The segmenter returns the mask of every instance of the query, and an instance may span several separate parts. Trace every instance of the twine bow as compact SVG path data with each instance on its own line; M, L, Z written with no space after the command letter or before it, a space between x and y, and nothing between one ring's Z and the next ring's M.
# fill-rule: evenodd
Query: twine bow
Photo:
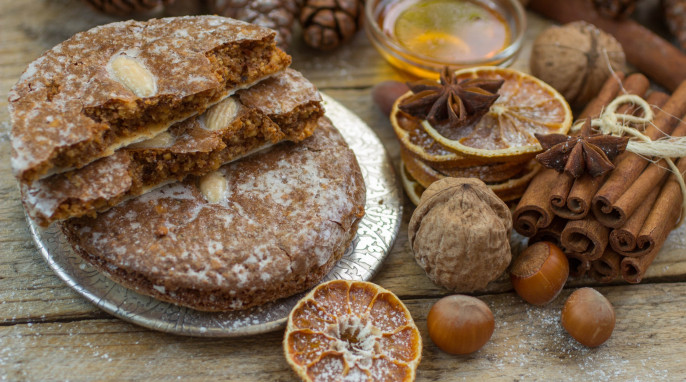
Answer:
M686 137L674 137L668 136L653 141L631 125L646 125L652 123L654 114L650 106L644 99L635 95L626 94L617 97L608 105L599 117L591 121L591 126L604 134L619 136L629 135L637 139L629 141L626 150L646 158L652 158L656 157L665 160L680 186L682 193L682 210L678 225L683 222L683 218L686 214L686 183L682 174L678 169L672 158L686 157ZM644 112L642 117L628 114L616 113L617 109L624 104L631 104L636 106ZM572 127L572 131L580 130L582 123L577 123Z

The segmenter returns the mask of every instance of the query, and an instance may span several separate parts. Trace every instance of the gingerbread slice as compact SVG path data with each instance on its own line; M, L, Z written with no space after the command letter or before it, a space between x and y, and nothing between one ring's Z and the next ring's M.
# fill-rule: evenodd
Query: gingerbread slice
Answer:
M91 214L110 208L125 199L141 194L165 183L182 179L189 174L202 175L215 170L223 164L263 147L283 140L300 141L312 134L318 120L323 114L320 95L314 86L295 70L288 70L271 77L248 89L242 90L212 107L205 113L176 124L166 131L151 139L118 150L114 155L100 159L78 170L62 173L21 186L23 203L30 216L43 227L54 221Z
M341 257L355 236L357 226L364 213L365 184L354 154L328 119L324 117L311 137L299 143L285 142L224 166L202 178L193 178L166 186L125 202L94 218L82 217L62 222L62 228L76 252L111 278L127 287L169 302L207 311L244 309L298 293L318 283Z
M97 159L110 155L118 148L155 136L177 122L204 111L239 88L243 88L284 69L290 64L290 57L274 45L275 32L236 20L214 16L189 16L174 18L154 19L146 22L130 21L108 24L77 34L48 51L29 65L9 94L9 106L12 123L12 168L16 177L26 183L59 172L81 167Z

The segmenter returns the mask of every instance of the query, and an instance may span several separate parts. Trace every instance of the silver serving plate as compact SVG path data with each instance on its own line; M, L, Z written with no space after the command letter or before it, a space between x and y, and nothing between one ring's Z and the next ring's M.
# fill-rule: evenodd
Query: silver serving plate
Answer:
M304 293L243 311L221 312L203 312L157 300L148 296L142 295L113 282L73 252L65 237L54 224L47 229L40 228L27 218L32 235L42 255L59 277L80 294L103 310L121 319L152 329L182 335L218 337L229 337L251 335L276 330L285 326L288 314ZM341 259L322 282L333 279L370 280L378 270L391 248L399 230L402 213L402 203L400 189L393 167L381 142L372 130L354 114L327 95L322 94L327 115L337 127L357 157L367 188L365 214L359 225L356 237Z

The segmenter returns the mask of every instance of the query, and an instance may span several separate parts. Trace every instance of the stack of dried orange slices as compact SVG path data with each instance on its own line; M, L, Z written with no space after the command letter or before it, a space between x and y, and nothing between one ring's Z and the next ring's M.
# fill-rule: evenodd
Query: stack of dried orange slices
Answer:
M433 84L426 80L410 85L411 91L398 98L393 107L390 117L394 130L401 143L402 168L400 172L406 192L412 201L417 205L424 188L444 177L475 177L481 179L504 201L520 198L527 185L540 168L532 159L542 148L533 134L566 134L571 126L572 113L566 100L555 89L533 76L511 69L492 67L475 67L452 72L446 68L441 75L441 82ZM493 103L487 101L492 94L498 94ZM499 88L492 85L496 82L502 83Z

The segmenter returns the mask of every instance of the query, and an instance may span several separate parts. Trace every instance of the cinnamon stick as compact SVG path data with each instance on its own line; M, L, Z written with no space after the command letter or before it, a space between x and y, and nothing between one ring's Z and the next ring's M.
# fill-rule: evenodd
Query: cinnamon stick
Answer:
M559 216L567 219L574 220L581 219L586 217L591 208L591 202L594 195L601 186L607 177L606 175L594 177L588 174L584 174L575 180L568 194L566 202L563 206L552 206L554 213Z
M670 176L662 188L637 238L636 248L644 251L645 255L638 257L625 257L621 264L622 276L627 282L634 283L640 282L646 271L657 255L669 233L674 227L680 215L683 200L681 188L674 175ZM686 158L681 158L676 165L681 174L686 174Z
M534 178L522 197L513 214L514 229L524 236L530 237L535 236L539 229L549 226L552 222L554 214L551 208L551 200L560 199L559 204L564 205L572 183L572 178L565 174L561 175L552 169L544 169ZM613 76L606 80L598 94L586 107L581 115L585 117L600 115L602 109L616 97L622 86L622 81L626 78L622 72L616 72Z
M572 220L567 223L561 235L561 245L569 252L576 252L590 261L596 260L601 257L607 247L609 234L609 229L598 222L592 215L588 215L586 218L578 220Z
M565 212L567 204L567 200L570 191L574 183L574 177L564 172L558 175L558 178L555 183L551 185L550 203L553 213L562 217L567 218Z
M595 280L604 283L608 283L614 280L620 276L620 266L622 258L623 257L610 248L606 248L606 251L604 252L602 257L592 262L589 271L589 276Z
M614 36L622 46L628 61L651 78L671 91L675 90L686 78L686 56L676 47L633 20L624 20L620 21L608 19L601 16L595 11L591 1L585 0L530 0L528 7L544 16L561 23L568 23L573 21L582 20L593 24Z
M574 220L584 218L590 210L592 199L607 177L593 177L589 175L584 175L576 179L567 174L563 174L551 193L551 207L554 213L561 217ZM588 117L597 118L601 113L603 108L609 104L617 95L622 94L621 89L625 93L643 96L650 84L648 79L640 73L629 75L622 83L623 90L615 78L610 77L605 83L595 100L590 103L579 118ZM631 105L622 105L617 112L626 113L631 110Z
M593 198L592 205L592 212L600 222L609 227L619 227L618 221L622 220L621 212L612 207L627 190L637 179L649 162L643 158L630 152L624 152L617 159L616 167L611 172L607 180ZM686 82L684 82L661 107L661 111L657 110L652 124L645 129L644 134L653 140L663 137L672 133L678 122L674 116L682 116L686 111ZM664 93L654 92L646 100L652 105L658 107L665 97Z
M535 176L529 185L513 213L513 226L516 231L525 236L530 237L534 236L540 228L544 228L551 224L554 216L549 203L550 185L554 183L559 174L553 169L543 169L540 173Z
M615 229L610 232L609 241L611 247L617 252L624 256L637 257L635 256L645 255L645 251L640 250L636 250L636 239L660 192L662 184L657 187L654 187L650 194L645 198L643 202L622 227Z
M611 228L621 228L635 212L644 202L647 196L655 189L659 189L667 175L668 171L666 162L661 160L656 164L650 164L637 179L618 200L612 207L612 213L608 214L601 214L598 218L603 224Z
M573 252L565 252L569 262L569 277L579 278L583 277L589 270L591 266L591 263L585 255Z
M624 85L625 75L623 72L614 72L605 82L594 99L590 101L576 119L582 120L589 117L594 118L598 117L606 106L617 96Z
M556 216L553 219L552 223L546 227L538 229L537 233L528 240L528 246L536 242L543 241L551 242L561 248L563 252L565 251L561 244L560 238L563 230L567 222L566 220Z
M612 212L609 214L603 214L597 219L604 224L612 228L618 228L624 225L639 207L643 205L645 200L652 191L661 187L668 174L668 165L665 160L661 160L656 163L650 163L637 179L620 197L612 206ZM672 133L673 138L686 135L686 122L682 121Z

